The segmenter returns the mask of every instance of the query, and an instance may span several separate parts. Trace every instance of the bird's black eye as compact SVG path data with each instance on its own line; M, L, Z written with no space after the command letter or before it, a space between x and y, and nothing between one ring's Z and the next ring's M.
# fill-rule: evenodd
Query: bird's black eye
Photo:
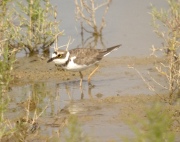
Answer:
M59 54L58 57L62 57L62 54Z

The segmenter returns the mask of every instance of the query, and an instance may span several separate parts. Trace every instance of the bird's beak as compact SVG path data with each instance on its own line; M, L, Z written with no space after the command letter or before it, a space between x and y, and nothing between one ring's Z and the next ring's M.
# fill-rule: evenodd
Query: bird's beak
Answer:
M48 63L54 60L54 58L50 58L47 62Z

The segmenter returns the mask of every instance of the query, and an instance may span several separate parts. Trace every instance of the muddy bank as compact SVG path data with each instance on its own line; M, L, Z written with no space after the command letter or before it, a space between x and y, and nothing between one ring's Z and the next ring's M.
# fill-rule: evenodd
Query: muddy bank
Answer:
M48 58L44 58L36 56L28 58L25 57L23 58L18 58L14 66L13 76L15 77L15 82L13 82L13 85L23 85L24 83L28 83L40 81L48 81L46 80L55 81L59 81L59 82L68 80L79 79L79 73L77 72L72 72L63 70L60 68L55 66L54 63L47 63ZM111 69L113 67L119 67L123 66L124 67L128 67L128 65L133 66L145 66L149 65L153 69L152 65L162 60L163 59L158 59L152 56L153 57L144 57L140 58L134 57L128 57L112 58L108 58L108 57L104 59L100 62L100 67L96 74L102 76L104 72L107 72L102 68L107 68ZM93 70L93 66L91 68L84 71L83 72L84 78L87 78L88 74ZM134 72L133 70L129 70L129 71Z

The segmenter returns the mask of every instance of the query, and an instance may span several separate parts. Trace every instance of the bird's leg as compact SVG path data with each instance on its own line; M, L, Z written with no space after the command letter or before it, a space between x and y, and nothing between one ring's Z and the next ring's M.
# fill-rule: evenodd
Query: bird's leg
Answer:
M80 81L80 87L82 87L82 84L83 76L80 70L79 73L81 78Z
M91 76L98 70L99 66L99 64L95 66L97 67L92 71L88 77L88 84L90 87L94 87L93 86L90 81L91 81Z

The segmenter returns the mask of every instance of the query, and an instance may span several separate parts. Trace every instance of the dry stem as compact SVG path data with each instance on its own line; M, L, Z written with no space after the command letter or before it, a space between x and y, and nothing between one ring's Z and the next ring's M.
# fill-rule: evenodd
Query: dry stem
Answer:
M107 0L100 4L99 5L95 3L95 0L90 0L90 2L88 2L84 0L74 0L76 7L76 17L77 21L79 19L86 22L87 24L88 25L93 28L94 31L90 31L84 28L83 29L87 32L97 35L101 35L102 33L102 31L105 26L105 15L107 14L110 4L112 0ZM105 7L104 13L102 17L101 23L99 28L98 29L96 18L96 11L101 8L104 7Z

